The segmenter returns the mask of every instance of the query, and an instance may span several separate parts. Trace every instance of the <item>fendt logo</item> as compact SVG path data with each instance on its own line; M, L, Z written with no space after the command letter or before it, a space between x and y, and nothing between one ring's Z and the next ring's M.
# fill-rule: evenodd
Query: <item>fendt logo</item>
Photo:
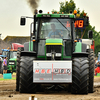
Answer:
M35 69L34 73L35 71L35 74L40 74L38 73L43 74L51 74L52 71L54 74L70 74L71 73L71 69L56 69L58 68L52 70L50 69Z

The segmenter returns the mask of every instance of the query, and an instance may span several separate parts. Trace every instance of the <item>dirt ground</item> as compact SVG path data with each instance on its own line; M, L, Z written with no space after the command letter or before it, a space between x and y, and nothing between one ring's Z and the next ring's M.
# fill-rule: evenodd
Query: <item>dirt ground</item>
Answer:
M0 81L0 100L29 100L29 97L32 95L36 95L34 96L38 99L36 100L100 100L100 77L95 77L94 80L94 93L90 93L87 95L75 95L70 93L66 91L61 91L59 92L55 91L57 92L43 93L30 94L26 94L20 93L15 91L16 85L16 80L8 80ZM3 76L1 75L0 75L1 78ZM15 77L15 75L12 76Z

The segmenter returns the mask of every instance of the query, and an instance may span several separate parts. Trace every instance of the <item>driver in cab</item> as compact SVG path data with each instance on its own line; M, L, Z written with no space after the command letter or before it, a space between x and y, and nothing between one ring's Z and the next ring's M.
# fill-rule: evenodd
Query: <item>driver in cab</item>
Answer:
M53 30L49 32L48 37L51 38L63 38L63 34L60 32L62 31L56 30L56 28L55 24L51 24L51 29Z

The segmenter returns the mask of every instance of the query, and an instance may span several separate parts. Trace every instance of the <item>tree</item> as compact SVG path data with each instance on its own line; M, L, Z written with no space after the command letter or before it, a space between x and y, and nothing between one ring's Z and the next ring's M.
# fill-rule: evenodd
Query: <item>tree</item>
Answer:
M68 13L71 11L73 12L76 7L76 5L73 0L68 1L70 2L66 1L64 4L64 2L60 2L60 14L61 12Z

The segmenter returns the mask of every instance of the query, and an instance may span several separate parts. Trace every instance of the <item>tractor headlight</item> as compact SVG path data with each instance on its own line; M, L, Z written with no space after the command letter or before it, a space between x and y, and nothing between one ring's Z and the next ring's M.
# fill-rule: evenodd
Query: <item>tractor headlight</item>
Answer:
M56 53L56 55L54 56L61 57L61 53Z
M46 53L46 56L51 56L51 53Z
M91 46L87 45L87 49L90 49L90 47Z
M16 63L12 62L9 62L9 65L14 65Z

